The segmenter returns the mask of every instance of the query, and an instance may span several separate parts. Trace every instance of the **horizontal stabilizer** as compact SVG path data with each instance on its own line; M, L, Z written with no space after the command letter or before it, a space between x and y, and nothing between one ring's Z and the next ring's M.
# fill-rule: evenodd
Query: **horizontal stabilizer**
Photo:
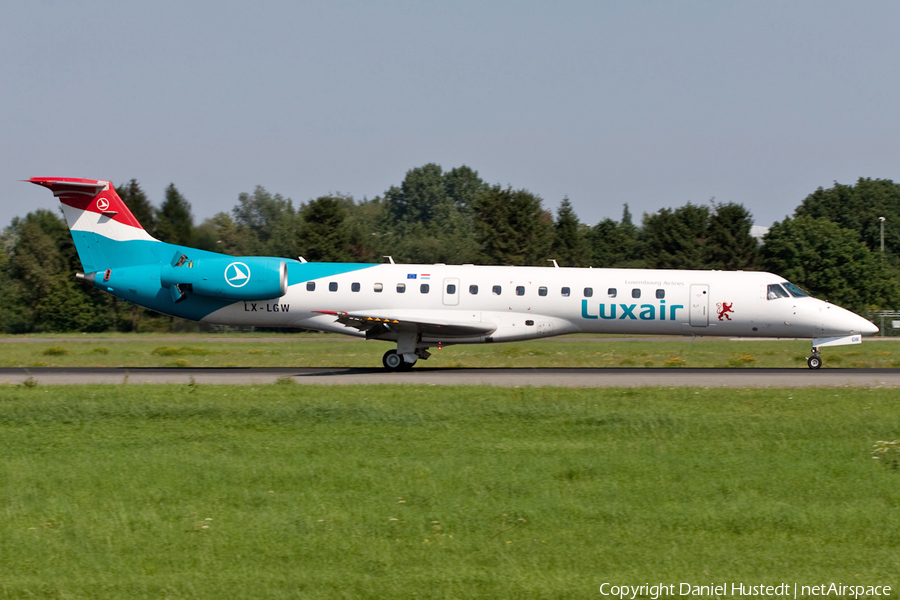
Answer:
M57 178L35 177L24 181L43 186L51 190L56 197L61 197L67 195L84 195L92 198L110 187L110 182L101 180L91 180L67 178Z

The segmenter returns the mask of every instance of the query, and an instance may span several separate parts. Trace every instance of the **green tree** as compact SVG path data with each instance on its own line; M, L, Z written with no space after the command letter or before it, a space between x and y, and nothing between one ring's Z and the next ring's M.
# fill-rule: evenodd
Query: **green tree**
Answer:
M674 210L665 208L651 215L645 213L641 237L644 245L644 257L649 268L680 269L700 269L706 266L704 248L708 231L709 209L705 206L700 206L689 203Z
M392 186L385 194L385 202L388 216L394 224L401 224L422 223L428 225L434 218L446 216L453 206L453 202L448 196L445 188L442 170L439 165L431 163L409 170L400 187Z
M276 256L296 257L301 247L300 238L300 221L291 200L278 194L272 195L261 186L257 186L252 194L240 193L238 203L233 209L234 221L238 229L242 230L247 239L249 253Z
M443 226L449 224L456 227L467 225L471 217L471 208L476 198L491 189L474 170L464 165L444 173L439 165L430 163L423 166L409 170L400 186L392 186L384 195L385 212L391 226L419 223L427 226L436 221Z
M3 292L0 296L0 332L11 333L20 333L28 331L30 327L31 315L25 302L21 297L20 285L11 274L11 263L9 254L13 252L17 237L12 226L4 229L0 237L0 288Z
M554 226L555 231L553 247L551 252L562 266L579 267L585 267L591 265L591 247L586 235L589 230L581 224L569 200L566 196L562 201L557 212L557 216Z
M436 223L427 224L417 223L408 226L398 234L388 231L381 239L381 250L377 256L390 255L398 262L411 263L435 263L458 264L473 263L481 260L480 247L474 237L474 232L470 229L455 227L444 228Z
M843 228L828 219L802 215L774 224L764 238L763 267L801 286L816 296L854 311L860 312L868 308L894 308L900 305L900 285L897 278L897 273L879 253L870 251L855 231Z
M808 216L816 218L825 218L844 228L856 231L870 250L880 250L880 240L881 224L879 217L885 217L885 250L895 263L900 262L900 185L890 180L860 178L855 185L843 185L836 182L833 188L827 189L820 188L805 198L795 212L795 216Z
M541 198L525 190L504 189L497 184L487 192L479 195L474 204L474 223L477 239L481 246L483 259L490 264L511 265L530 265L545 264L552 246L554 233L552 216L543 209Z
M308 203L301 209L303 245L302 254L307 260L317 262L345 262L351 260L349 244L350 240L349 231L346 225L346 210L344 206L344 197L322 196Z
M443 183L447 196L458 210L465 215L470 215L472 206L479 195L490 190L490 186L479 177L477 172L467 166L456 167L443 175Z
M439 165L432 163L409 170L401 185L391 187L385 194L382 202L384 219L377 237L379 241L379 254L390 255L400 262L433 262L456 263L473 262L479 255L479 245L476 240L472 222L472 206L480 194L485 193L489 188L470 167L462 166L444 173Z
M136 179L132 179L128 183L116 188L117 193L137 220L151 236L156 236L156 218L154 209Z
M220 212L209 218L195 229L195 246L201 249L236 256L246 256L254 254L259 246L258 240L254 237L252 232L249 228L240 226L235 222L231 215L225 212Z
M622 220L618 222L608 218L596 224L591 230L588 236L592 251L592 265L605 268L643 268L645 265L643 261L639 236L641 231L633 224L632 217L627 204L624 204Z
M188 246L192 245L194 225L190 204L177 189L174 184L170 183L165 192L165 200L156 213L156 229L157 237L163 241L173 244Z
M710 269L731 270L751 270L757 268L760 254L758 241L749 234L753 223L751 214L743 205L732 203L727 204L713 204L714 209L709 219L705 244L705 267Z
M346 226L348 231L349 251L354 262L373 262L380 261L384 235L381 226L385 221L385 215L384 204L379 196L371 200L364 199L361 203L351 202L347 208Z
M50 211L40 210L13 220L8 237L12 244L6 267L11 287L4 291L17 302L12 308L12 318L8 319L7 326L11 332L21 333L33 331L102 331L119 326L119 304L113 297L75 282L74 274L81 269L68 228L64 221Z

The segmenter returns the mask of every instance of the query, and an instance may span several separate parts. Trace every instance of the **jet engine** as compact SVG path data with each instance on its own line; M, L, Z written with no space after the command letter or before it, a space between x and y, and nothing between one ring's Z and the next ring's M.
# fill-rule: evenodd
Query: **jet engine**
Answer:
M160 275L160 284L171 291L173 302L179 302L191 293L202 296L239 301L253 301L281 297L286 293L288 285L287 266L284 260L262 257L232 257L191 259L180 253L173 258L172 263L161 268Z

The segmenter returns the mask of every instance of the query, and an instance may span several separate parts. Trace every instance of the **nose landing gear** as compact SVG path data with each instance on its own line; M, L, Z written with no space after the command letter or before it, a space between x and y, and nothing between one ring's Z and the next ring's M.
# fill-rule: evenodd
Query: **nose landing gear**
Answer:
M818 370L822 365L822 360L819 354L820 347L826 347L846 345L859 344L862 342L862 335L858 333L852 333L848 335L841 335L830 337L816 338L812 339L812 354L807 357L807 362L810 369Z
M818 347L812 347L812 354L807 358L808 368L815 370L821 368L822 364L822 360L820 356Z

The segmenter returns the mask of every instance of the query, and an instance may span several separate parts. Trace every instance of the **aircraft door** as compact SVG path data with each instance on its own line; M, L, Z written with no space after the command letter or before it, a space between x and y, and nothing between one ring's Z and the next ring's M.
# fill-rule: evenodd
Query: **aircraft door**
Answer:
M708 310L709 304L709 285L701 284L690 285L691 300L690 313L690 325L694 327L704 327L708 326L709 318Z
M443 281L443 304L449 306L455 306L459 304L459 296L460 292L459 287L459 278L445 278Z

